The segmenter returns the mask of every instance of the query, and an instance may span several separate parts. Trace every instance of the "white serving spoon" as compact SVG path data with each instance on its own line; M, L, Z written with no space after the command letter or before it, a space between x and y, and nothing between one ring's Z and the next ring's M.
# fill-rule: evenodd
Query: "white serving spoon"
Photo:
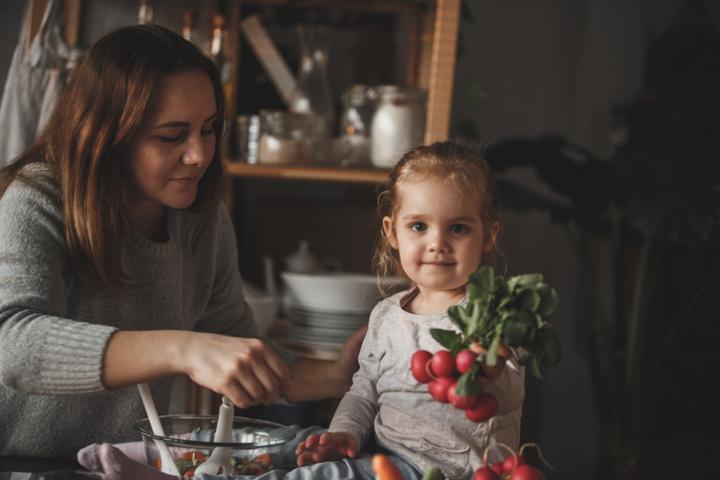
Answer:
M212 451L207 460L197 467L195 471L195 476L204 473L217 476L221 473L228 476L232 474L231 447L219 446ZM214 439L214 443L229 443L232 439L232 432L234 409L234 405L227 397L223 396L219 411L218 420Z
M165 436L165 434L156 409L149 387L147 383L139 383L138 388L143 404L150 423L153 434L157 436ZM154 439L153 440L159 451L161 462L161 472L180 477L179 471L174 461L167 445L162 440Z

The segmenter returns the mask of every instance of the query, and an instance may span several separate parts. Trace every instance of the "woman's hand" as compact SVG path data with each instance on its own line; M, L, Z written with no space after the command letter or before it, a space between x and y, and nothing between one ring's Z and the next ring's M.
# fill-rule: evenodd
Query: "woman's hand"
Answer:
M338 460L347 457L353 458L357 456L358 452L358 448L357 443L354 437L348 433L342 432L327 432L320 435L311 434L302 442L298 446L295 451L297 458L297 465L302 466L325 461Z
M183 371L195 382L219 394L227 396L238 408L247 408L257 403L270 404L289 390L289 371L287 366L268 345L259 339L230 337L216 334L194 332L189 335L181 357Z

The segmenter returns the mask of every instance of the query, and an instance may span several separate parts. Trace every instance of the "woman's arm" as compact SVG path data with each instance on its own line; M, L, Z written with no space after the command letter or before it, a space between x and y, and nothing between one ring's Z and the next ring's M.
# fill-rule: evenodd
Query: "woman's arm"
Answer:
M106 388L115 388L138 383L171 374L184 373L197 383L231 399L239 408L246 408L258 403L271 403L280 395L288 391L289 379L288 367L267 344L258 339L233 337L216 334L170 330L154 331L116 331L108 343L103 364L103 380Z
M358 367L358 355L368 327L363 327L353 334L346 342L337 361L327 361L304 358L300 358L293 363L290 370L291 383L287 396L289 401L301 401L325 398L339 398L347 391L351 384L353 375Z

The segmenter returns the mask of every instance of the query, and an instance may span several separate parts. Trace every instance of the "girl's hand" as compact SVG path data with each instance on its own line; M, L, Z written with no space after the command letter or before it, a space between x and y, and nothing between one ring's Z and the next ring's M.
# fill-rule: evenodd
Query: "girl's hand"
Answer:
M486 385L493 380L502 374L505 368L507 359L511 358L511 352L505 345L500 344L497 351L497 363L493 366L481 364L482 376L477 378L481 385ZM487 349L478 343L474 341L469 348L477 355L480 355L486 353Z
M246 408L259 403L270 404L289 389L289 373L288 368L272 349L259 339L230 337L216 334L196 332L187 336L187 342L184 346L179 358L183 365L182 370L196 383L230 399L238 408Z
M302 466L325 461L338 460L347 457L353 458L357 456L358 452L357 442L353 436L345 432L326 432L319 436L314 434L309 435L305 440L299 444L295 451L297 458L297 465Z

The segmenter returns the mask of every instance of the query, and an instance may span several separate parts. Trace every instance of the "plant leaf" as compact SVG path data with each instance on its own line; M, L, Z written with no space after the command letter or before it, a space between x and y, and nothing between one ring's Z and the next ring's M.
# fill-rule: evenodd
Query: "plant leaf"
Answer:
M518 295L518 306L523 310L529 312L535 312L541 304L542 299L540 294L536 290L532 288L523 288Z
M469 282L474 285L475 285L481 296L485 293L493 293L495 282L495 276L493 268L486 265L469 275Z
M462 306L455 305L448 308L448 316L455 326L457 326L460 331L466 331L467 325L464 319L465 315Z
M465 373L460 376L457 382L456 389L456 393L461 396L475 395L480 392L480 388L479 384L476 380L477 369L474 364L473 369Z
M539 285L537 290L541 298L540 305L537 310L537 313L545 317L552 315L556 308L558 301L558 297L555 289L544 283Z
M462 337L459 333L447 330L432 328L430 331L431 336L439 343L454 355L458 353L462 347Z
M545 366L552 366L556 364L560 361L562 354L561 344L553 327L547 327L537 331L535 342L537 352L541 364Z

